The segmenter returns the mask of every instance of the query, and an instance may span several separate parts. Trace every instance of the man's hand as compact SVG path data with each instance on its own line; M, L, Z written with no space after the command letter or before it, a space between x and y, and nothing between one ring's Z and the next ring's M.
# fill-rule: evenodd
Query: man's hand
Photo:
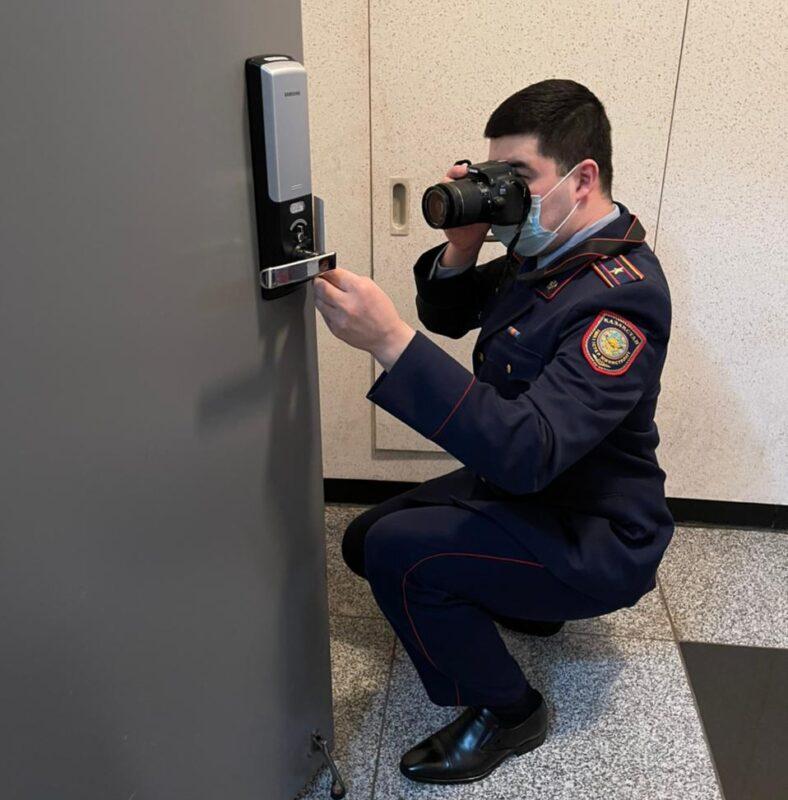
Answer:
M372 279L340 268L318 274L313 282L316 306L324 318L330 331L336 336L354 347L370 352L388 372L417 332L400 318L391 300Z

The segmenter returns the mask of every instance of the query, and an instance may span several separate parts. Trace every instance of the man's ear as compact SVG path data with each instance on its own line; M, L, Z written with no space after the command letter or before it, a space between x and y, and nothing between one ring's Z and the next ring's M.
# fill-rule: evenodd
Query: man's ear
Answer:
M578 199L583 199L592 193L599 185L599 168L597 163L594 159L586 158L580 163L574 174L576 190L578 193Z

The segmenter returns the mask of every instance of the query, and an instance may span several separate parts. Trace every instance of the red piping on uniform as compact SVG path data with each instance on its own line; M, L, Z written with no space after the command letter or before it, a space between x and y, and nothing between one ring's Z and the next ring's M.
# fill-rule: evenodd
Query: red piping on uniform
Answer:
M411 566L403 575L402 584L403 605L415 636L425 656L436 671L441 672L429 655L417 631L413 620L408 609L406 593L406 580L411 571L424 562L434 558L448 556L455 556L476 558L509 562L523 564L535 567L543 568L545 566L537 562L507 557L501 557L460 552L456 553L445 552L424 557ZM459 689L455 679L455 684L457 703L460 706L460 698Z
M449 414L444 420L436 431L427 438L434 439L443 428L451 417L454 414L465 397L476 380L476 376L474 375L462 395Z

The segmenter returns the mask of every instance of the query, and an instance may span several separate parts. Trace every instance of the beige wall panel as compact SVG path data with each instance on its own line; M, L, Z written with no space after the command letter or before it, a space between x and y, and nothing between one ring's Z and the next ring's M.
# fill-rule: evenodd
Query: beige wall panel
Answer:
M662 436L661 459L668 474L667 491L672 496L772 503L788 503L788 454L785 419L788 367L785 344L786 328L788 241L786 114L788 22L784 3L774 0L738 3L691 0L689 11L656 249L668 276L673 298L673 328L658 419Z
M547 76L570 76L588 84L605 102L613 126L614 196L640 214L668 274L674 299L674 327L658 418L662 436L659 457L666 470L670 496L786 503L784 401L788 368L784 349L786 177L785 118L785 14L777 3L691 2L659 232L655 224L685 9L684 3L596 5L593 19L585 19L581 5L549 3L541 9L515 2L420 8L416 3L372 1L372 126L370 131L369 23L366 0L303 0L304 58L308 71L314 191L326 199L329 243L343 267L370 276L374 240L376 281L391 295L404 318L423 331L415 315L412 263L423 250L443 240L421 218L420 195L456 158L484 159L488 145L480 133L491 110L511 92ZM327 477L421 480L452 470L459 462L378 409L378 447L373 447L372 405L363 396L381 369L369 356L334 338L318 313L324 473ZM410 178L410 235L390 236L389 177ZM469 368L474 332L461 342L426 333ZM485 56L472 64L460 55L462 43ZM485 261L504 251L499 244L487 244L480 255ZM370 181L374 181L375 230L370 219ZM373 140L373 176L370 171L370 133ZM505 42L522 41L517 53Z
M338 265L359 274L371 275L369 76L368 0L302 0L303 49L308 81L313 192L326 200L327 247L337 252ZM342 342L331 334L319 312L315 311L317 324L324 476L334 478L424 480L450 470L455 459L445 454L375 453L373 449L372 404L364 397L374 379L371 356Z
M470 369L475 331L458 341L427 332L416 317L412 265L421 252L446 239L443 234L428 227L419 207L424 189L441 178L456 159L486 160L488 144L482 133L487 117L502 100L528 84L549 77L569 77L587 85L605 104L613 129L614 197L640 216L653 243L685 11L684 0L657 0L653 2L596 2L591 13L587 4L549 1L537 5L510 1L418 4L412 0L370 0L374 280L393 298L402 316ZM434 452L438 447L382 410L375 409L377 448ZM410 179L409 235L391 235L391 177ZM486 244L480 257L486 260L504 252L502 244ZM375 378L383 369L374 361Z

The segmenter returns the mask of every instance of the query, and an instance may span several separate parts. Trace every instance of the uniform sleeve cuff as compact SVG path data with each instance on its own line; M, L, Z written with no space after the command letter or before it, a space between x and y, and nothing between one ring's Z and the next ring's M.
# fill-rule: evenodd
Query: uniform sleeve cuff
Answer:
M435 257L432 267L428 275L428 280L434 280L438 274L439 270L439 265L438 263L441 256L444 253L448 246L448 242L438 253Z
M459 406L476 379L473 374L421 332L417 330L415 335L389 371L384 371L376 380L366 394L366 398L427 438L432 439Z

